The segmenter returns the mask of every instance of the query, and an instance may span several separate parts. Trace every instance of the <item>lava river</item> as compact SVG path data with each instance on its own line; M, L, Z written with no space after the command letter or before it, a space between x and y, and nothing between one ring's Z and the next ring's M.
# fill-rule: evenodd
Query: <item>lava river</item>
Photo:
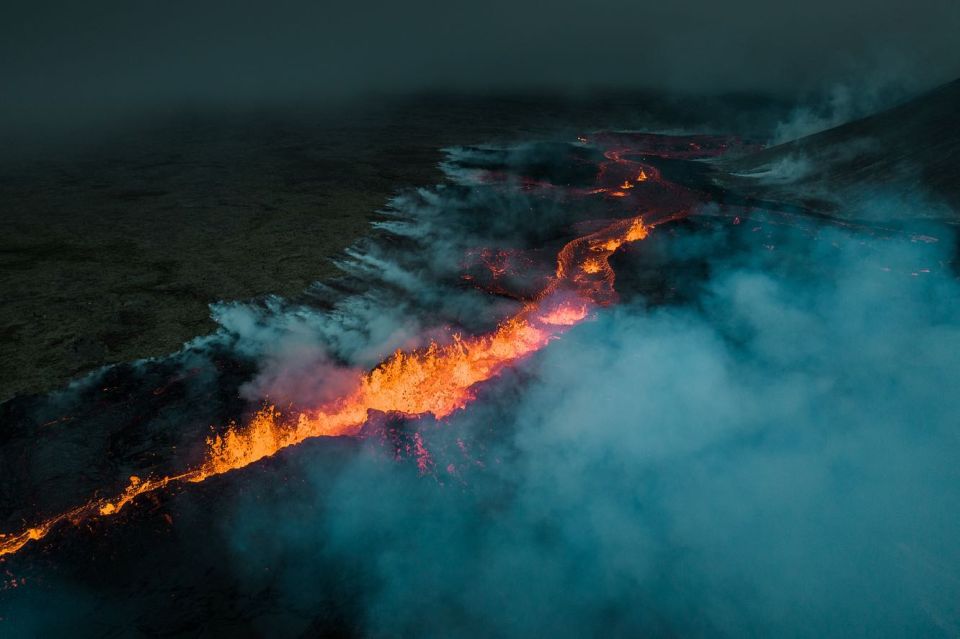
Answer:
M150 478L131 477L125 490L111 497L99 497L14 533L0 534L0 556L15 553L32 541L41 540L61 524L114 515L143 494L159 490L173 483L197 482L250 465L309 438L359 435L371 412L390 413L412 418L429 415L440 420L465 407L473 400L476 385L496 377L502 370L548 345L550 341L572 326L587 319L598 308L617 301L610 257L623 247L642 240L659 225L687 214L692 204L689 192L662 179L657 168L641 161L644 153L661 157L703 157L723 153L727 144L717 139L670 138L659 136L606 135L590 141L603 150L604 160L599 163L595 187L580 190L577 197L603 197L634 210L625 217L592 221L591 230L566 243L557 255L555 269L540 292L524 302L519 311L500 322L492 332L468 337L456 335L447 343L433 342L426 348L405 352L399 350L368 372L356 373L346 392L322 405L287 414L267 405L245 423L232 425L220 434L208 438L201 462L191 469L175 475ZM649 184L657 188L648 192L649 200L636 193Z

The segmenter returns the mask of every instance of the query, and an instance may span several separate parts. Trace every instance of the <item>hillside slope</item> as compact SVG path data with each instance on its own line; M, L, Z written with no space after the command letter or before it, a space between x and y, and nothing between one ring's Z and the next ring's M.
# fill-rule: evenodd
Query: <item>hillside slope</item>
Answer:
M865 208L872 208L875 215L946 219L954 223L960 220L960 80L956 80L891 109L806 137L723 162L718 167L724 172L716 178L723 186L751 197L798 204L835 215L852 217L864 214Z

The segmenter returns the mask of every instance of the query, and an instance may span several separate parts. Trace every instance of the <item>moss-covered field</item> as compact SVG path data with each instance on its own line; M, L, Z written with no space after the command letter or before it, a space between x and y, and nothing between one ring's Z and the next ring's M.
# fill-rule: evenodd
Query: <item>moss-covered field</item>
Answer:
M4 219L0 247L0 401L18 394L46 391L101 365L173 352L185 341L213 329L207 305L218 300L244 299L268 293L293 294L334 273L332 258L365 232L376 211L399 189L436 182L441 148L447 145L548 136L571 136L593 129L692 125L730 129L730 123L758 123L757 112L769 113L768 105L730 98L711 104L634 95L588 99L503 98L473 99L429 98L368 104L362 108L306 109L236 114L213 113L159 117L149 123L88 136L84 142L7 153L0 163L0 210Z

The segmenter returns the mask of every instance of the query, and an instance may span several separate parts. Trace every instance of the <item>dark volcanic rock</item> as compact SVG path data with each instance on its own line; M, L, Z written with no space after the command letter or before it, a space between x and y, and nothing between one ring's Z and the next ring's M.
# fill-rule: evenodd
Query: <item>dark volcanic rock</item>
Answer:
M717 179L726 186L753 197L801 204L844 217L864 216L863 207L880 199L888 200L888 205L880 207L891 218L934 218L955 222L960 221L956 211L960 206L960 79L886 111L752 154L722 162L718 166L728 173Z

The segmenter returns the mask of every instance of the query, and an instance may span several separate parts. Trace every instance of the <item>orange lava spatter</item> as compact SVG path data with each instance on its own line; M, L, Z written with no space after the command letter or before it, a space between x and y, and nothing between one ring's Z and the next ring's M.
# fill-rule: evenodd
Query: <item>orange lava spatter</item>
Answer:
M200 482L208 478L248 466L283 449L313 437L357 435L373 411L416 417L430 414L439 420L466 406L474 398L475 386L498 375L504 368L543 348L556 336L589 316L592 308L615 302L614 275L608 258L623 245L646 238L650 228L639 216L611 223L603 229L568 242L558 253L556 275L538 296L488 334L467 338L456 336L447 344L432 343L426 348L409 352L398 351L366 374L358 374L351 391L323 405L288 417L272 406L263 407L244 425L231 424L224 433L208 438L204 459L197 467L178 475L152 479L130 478L128 486L114 498L97 498L15 534L0 534L0 556L13 554L30 542L42 539L61 522L78 523L89 518L115 515L140 495L158 490L176 482Z
M538 295L489 333L471 337L454 336L448 344L431 343L428 347L408 352L398 351L367 373L358 373L342 395L319 406L285 416L273 406L264 406L243 424L230 423L223 432L208 439L199 464L183 473L157 478L130 477L127 486L113 497L96 497L83 504L14 533L0 533L0 560L45 537L62 523L78 524L89 519L116 515L143 494L154 492L173 484L194 483L244 467L313 437L359 435L371 411L415 417L429 415L441 420L473 401L478 385L497 376L505 368L538 351L570 327L586 319L595 308L616 302L615 275L608 258L623 246L646 238L653 227L686 216L693 202L663 179L657 167L632 157L705 158L725 153L731 141L711 136L681 137L609 132L591 135L590 142L607 148L598 169L595 187L569 189L574 196L600 195L615 198L631 207L639 196L666 190L671 199L663 206L644 199L649 210L646 221L639 216L618 220L566 243L558 253L555 273ZM513 269L508 266L512 253L484 249L479 256L495 280ZM417 457L421 474L431 465L429 455L418 438ZM582 136L578 140L585 145L589 140Z
M113 497L99 497L14 533L0 533L0 558L15 553L32 541L41 540L62 523L78 524L91 518L115 516L140 496L175 484L193 483L246 466L313 437L356 435L361 431L371 411L416 417L430 414L439 420L466 406L474 398L477 385L496 377L503 369L541 349L565 330L589 317L593 309L615 302L614 273L608 258L624 245L645 239L654 226L685 216L689 210L689 198L676 197L668 204L673 213L659 212L652 223L638 216L616 221L567 243L558 254L555 274L541 293L488 334L471 337L455 336L449 344L432 343L426 348L408 352L398 351L367 373L358 373L348 391L330 402L286 416L273 406L264 406L244 424L231 423L222 433L209 438L200 464L182 473L158 478L130 477L126 488ZM598 133L590 139L607 148L593 188L570 190L576 195L601 195L629 201L642 182L668 188L675 197L679 192L664 181L656 167L626 157L639 149L654 157L699 158L723 154L729 145L727 140L703 135L694 139L648 134ZM495 279L507 273L508 253L484 250L479 256ZM431 464L425 449L417 453L421 473ZM581 135L579 142L586 144L589 140Z
M353 391L319 408L301 412L295 419L287 420L272 407L262 410L244 427L231 429L209 441L207 457L190 482L248 465L281 449L312 437L356 435L366 422L369 411L417 416L430 414L439 419L465 407L473 398L473 387L496 376L503 368L540 349L563 331L588 317L591 306L614 302L614 273L608 262L609 256L622 245L644 239L649 231L641 217L615 222L600 231L569 242L559 253L556 277L537 298L488 334L470 338L455 337L451 343L443 345L433 343L425 349L409 352L398 351L368 373L357 378ZM594 266L588 271L581 266L587 259Z

